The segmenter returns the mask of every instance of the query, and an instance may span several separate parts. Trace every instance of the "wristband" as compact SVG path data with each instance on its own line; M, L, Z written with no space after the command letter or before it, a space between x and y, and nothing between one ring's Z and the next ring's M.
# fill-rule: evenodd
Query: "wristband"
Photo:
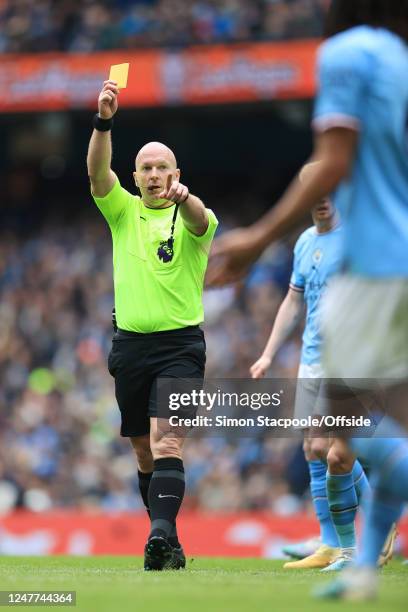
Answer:
M113 118L106 119L100 118L99 114L95 114L93 118L93 127L98 131L104 132L107 131L111 130L113 125Z

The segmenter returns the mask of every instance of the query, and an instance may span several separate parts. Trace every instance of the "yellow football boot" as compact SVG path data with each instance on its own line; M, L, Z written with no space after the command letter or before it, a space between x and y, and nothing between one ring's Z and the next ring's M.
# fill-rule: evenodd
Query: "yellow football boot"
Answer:
M288 562L283 565L284 569L320 569L326 567L335 560L340 553L342 549L330 547L326 545L321 545L314 554L297 561Z

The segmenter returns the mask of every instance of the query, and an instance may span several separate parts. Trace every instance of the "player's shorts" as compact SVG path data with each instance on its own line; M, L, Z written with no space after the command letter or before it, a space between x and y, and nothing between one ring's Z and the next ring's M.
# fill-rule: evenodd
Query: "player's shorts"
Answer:
M320 415L322 416L327 414L327 399L324 392L324 374L322 365L318 363L309 365L301 363L299 367L295 401L294 416L295 419L305 419L309 416Z
M408 279L370 279L348 275L344 275L335 279L323 298L322 309L323 359L325 373L327 378L356 379L365 379L365 384L380 379L408 380Z
M330 415L369 416L372 423L377 427L383 415L387 414L404 426L408 427L408 332L408 279L375 279L345 275L334 279L322 302L323 363L328 381ZM366 427L353 434L359 436L372 435L371 427Z
M121 414L121 435L125 437L135 437L148 434L150 430L150 417L157 417L157 394L156 383L158 378L177 378L203 380L206 360L206 349L203 331L197 326L174 330L144 334L120 330L114 334L111 351L108 358L108 370L115 380L115 394Z

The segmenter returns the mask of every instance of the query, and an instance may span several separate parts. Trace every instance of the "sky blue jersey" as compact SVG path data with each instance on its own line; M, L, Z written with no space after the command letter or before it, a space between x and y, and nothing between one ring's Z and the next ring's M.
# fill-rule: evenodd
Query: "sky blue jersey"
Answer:
M306 321L302 341L301 363L309 365L321 362L321 341L319 319L319 306L320 300L329 280L339 269L342 259L343 228L338 226L329 232L319 235L314 225L301 234L295 246L293 271L290 282L291 289L304 293L304 298L306 305Z
M360 26L348 30L329 39L320 48L318 65L319 79L319 91L316 102L313 125L316 130L322 131L335 127L345 127L359 130L359 142L351 177L340 185L332 199L340 213L344 230L344 268L351 273L369 277L408 277L408 47L400 37L385 29Z

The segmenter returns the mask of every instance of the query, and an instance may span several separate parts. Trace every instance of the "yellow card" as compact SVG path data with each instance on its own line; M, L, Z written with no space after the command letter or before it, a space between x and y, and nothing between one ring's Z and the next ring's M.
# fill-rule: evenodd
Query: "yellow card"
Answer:
M129 63L122 63L124 64L112 65L110 69L109 80L117 81L117 87L120 89L126 88L127 84L129 68Z

